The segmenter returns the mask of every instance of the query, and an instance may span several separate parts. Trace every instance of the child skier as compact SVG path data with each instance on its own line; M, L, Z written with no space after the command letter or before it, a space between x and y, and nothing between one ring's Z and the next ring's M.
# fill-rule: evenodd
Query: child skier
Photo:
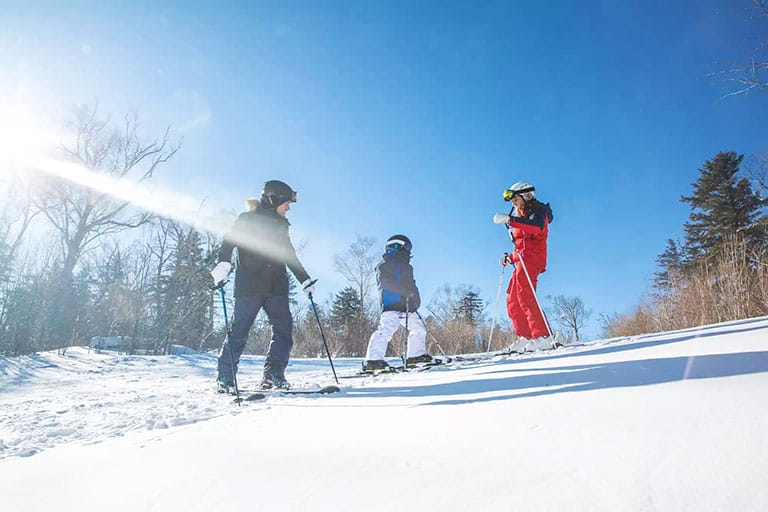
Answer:
M412 243L405 235L393 235L387 240L381 262L376 266L382 312L377 330L371 336L367 349L365 360L362 365L363 371L385 370L390 366L384 359L388 344L393 335L400 325L407 326L407 343L406 366L411 366L421 363L437 362L426 351L426 328L417 310L420 305L420 295L413 276L413 268L410 263Z

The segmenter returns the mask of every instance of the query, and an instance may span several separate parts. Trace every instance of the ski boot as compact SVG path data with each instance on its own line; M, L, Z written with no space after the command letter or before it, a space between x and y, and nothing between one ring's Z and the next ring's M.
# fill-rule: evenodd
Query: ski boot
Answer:
M226 394L232 394L232 395L236 394L235 384L231 381L217 379L216 384L216 389L217 393Z
M526 350L526 345L531 341L523 337L519 337L515 342L511 344L507 351L509 353L524 353Z
M390 367L388 363L384 360L365 360L362 364L362 372L372 372L380 370L388 370Z
M284 367L276 366L267 364L264 369L263 378L261 384L261 389L289 389L290 385L285 378L284 373Z
M554 348L554 342L550 336L539 337L528 342L525 347L525 351L530 352L541 350L550 350Z
M407 358L406 361L406 367L409 368L419 366L433 366L443 364L441 359L434 358L430 355L425 353L421 355Z

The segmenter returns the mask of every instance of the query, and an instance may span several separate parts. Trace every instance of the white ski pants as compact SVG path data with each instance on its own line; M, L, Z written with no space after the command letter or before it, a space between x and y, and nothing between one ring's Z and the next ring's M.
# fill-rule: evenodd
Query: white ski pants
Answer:
M384 311L381 315L378 328L372 335L369 341L366 356L366 360L380 360L384 359L387 347L393 335L401 325L405 326L406 313L402 312L389 311ZM408 337L407 358L420 356L426 353L426 329L422 321L416 312L410 312L408 315Z

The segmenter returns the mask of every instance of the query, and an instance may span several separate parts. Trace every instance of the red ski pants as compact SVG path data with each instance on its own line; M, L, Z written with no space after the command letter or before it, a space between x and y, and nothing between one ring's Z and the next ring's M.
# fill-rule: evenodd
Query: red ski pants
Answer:
M533 339L550 335L546 322L538 305L534 294L537 284L537 279L542 269L529 266L528 270L533 289L528 282L523 265L519 262L515 267L507 289L506 301L508 314L513 324L515 335L529 339Z

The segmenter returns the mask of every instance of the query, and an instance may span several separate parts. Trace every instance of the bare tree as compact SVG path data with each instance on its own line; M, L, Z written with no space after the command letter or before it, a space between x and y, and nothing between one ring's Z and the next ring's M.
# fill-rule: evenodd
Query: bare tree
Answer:
M552 302L556 320L560 326L573 335L573 339L577 342L580 341L580 331L587 323L591 315L591 311L587 310L581 298L577 297L568 297L561 295L552 298Z
M765 28L760 28L763 32L756 43L756 47L752 49L749 60L730 64L728 68L718 73L728 77L724 80L736 83L738 88L725 96L746 94L756 89L761 90L768 90L768 56L764 55L768 47L768 39L766 39ZM763 26L768 26L768 0L752 0L752 7L747 12L747 22L762 22Z
M25 236L38 212L33 210L30 198L30 186L28 181L24 182L20 179L18 174L12 172L7 183L0 183L0 223L0 346L5 344L2 339L7 330L8 311L10 298L17 280L13 276L19 274L25 266L17 261L20 248L25 240ZM30 256L26 253L24 259Z
M41 211L33 208L31 186L30 181L22 181L18 175L12 174L8 185L3 192L3 198L0 209L0 270L4 263L10 265L15 259L16 255L33 220Z
M361 304L366 304L367 295L375 278L375 268L376 258L372 253L372 249L376 242L373 238L357 235L355 240L347 249L344 253L336 254L334 260L335 269L353 285L357 291Z
M765 149L750 156L745 165L746 174L752 182L755 190L759 193L763 200L763 213L768 209L768 149ZM768 215L762 215L751 228L753 228L761 232L764 240L768 240Z
M169 127L165 132L162 139L142 144L137 133L139 126L136 114L127 115L120 130L113 126L108 116L100 118L97 105L78 108L71 127L74 131L74 141L59 148L65 158L96 174L106 174L111 177L128 181L127 186L143 182L151 178L160 165L169 161L181 146L169 143ZM107 192L94 190L83 185L56 178L46 177L44 181L44 190L35 197L35 202L54 228L62 247L62 275L69 279L82 253L99 239L105 236L143 225L151 219L151 213L132 211L128 201L117 199Z
M93 188L61 178L40 174L41 183L35 187L34 203L53 227L61 247L61 259L53 270L58 279L53 284L55 297L50 326L46 335L52 341L58 337L60 346L69 342L75 314L72 310L74 270L84 252L96 245L99 240L145 224L152 218L151 213L133 210L130 202L116 197L107 191ZM126 182L119 185L125 187L141 183L151 178L160 165L169 161L178 151L180 144L169 144L169 127L160 140L143 143L138 136L138 122L136 114L126 116L120 128L114 127L108 116L100 117L96 105L78 108L69 128L73 131L73 140L60 146L59 150L64 159L81 166L96 176L106 176Z
M744 167L747 175L754 183L755 187L761 194L763 198L768 197L768 149L765 149L750 156L745 163Z

